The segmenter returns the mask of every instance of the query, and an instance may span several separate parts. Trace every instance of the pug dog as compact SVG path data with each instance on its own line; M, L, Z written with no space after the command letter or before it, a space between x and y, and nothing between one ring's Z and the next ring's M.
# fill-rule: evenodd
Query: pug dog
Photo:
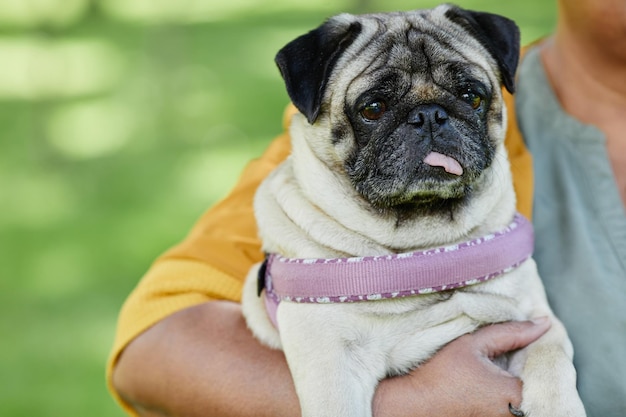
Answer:
M550 309L532 257L532 236L529 224L516 215L514 190L505 148L506 114L501 88L512 92L519 53L519 30L513 22L504 17L443 4L433 9L382 14L338 15L286 45L275 57L288 93L299 113L293 116L290 128L293 152L258 187L254 205L261 241L269 260L250 269L242 295L242 308L249 328L262 343L284 351L295 385L304 417L369 417L376 384L383 378L405 373L421 364L449 341L487 324L549 316L552 328L536 342L510 355L501 366L524 381L521 410L511 407L511 414L538 417L582 417L586 414L577 393L572 347L565 330ZM510 258L501 265L490 265L499 257Z

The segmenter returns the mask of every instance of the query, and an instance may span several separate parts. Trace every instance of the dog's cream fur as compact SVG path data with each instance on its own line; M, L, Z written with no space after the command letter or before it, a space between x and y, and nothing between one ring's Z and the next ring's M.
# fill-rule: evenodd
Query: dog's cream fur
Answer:
M277 315L280 332L269 321L262 298L256 295L257 265L251 269L244 288L242 302L244 314L251 330L264 344L284 350L296 387L304 417L371 417L371 403L377 383L386 376L405 373L429 358L446 343L485 324L549 316L552 321L552 328L536 342L510 357L508 371L521 377L524 383L522 409L533 417L583 417L585 413L576 391L571 345L564 329L549 307L532 258L504 276L446 294L432 294L400 299L343 304L303 304L284 302L279 305ZM449 215L432 215L408 220L398 225L396 218L378 215L365 205L340 167L345 156L329 143L332 120L342 106L336 105L337 109L323 116L312 126L301 114L293 117L291 129L294 153L263 182L257 193L255 205L264 251L294 258L325 258L376 255L417 250L460 242L502 229L512 220L515 210L515 200L508 161L503 142L506 120L492 128L500 140L494 161L484 174L483 187L475 190L471 201L451 219ZM504 106L497 91L493 97L494 106ZM486 60L480 63L491 73L490 63Z

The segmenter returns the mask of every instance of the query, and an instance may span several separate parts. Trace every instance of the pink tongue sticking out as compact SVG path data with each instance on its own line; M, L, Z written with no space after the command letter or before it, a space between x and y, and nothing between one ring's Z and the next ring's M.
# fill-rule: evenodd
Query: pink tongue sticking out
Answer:
M424 160L424 163L434 167L436 166L443 167L446 172L459 176L463 174L463 169L457 160L450 157L434 151L428 154Z

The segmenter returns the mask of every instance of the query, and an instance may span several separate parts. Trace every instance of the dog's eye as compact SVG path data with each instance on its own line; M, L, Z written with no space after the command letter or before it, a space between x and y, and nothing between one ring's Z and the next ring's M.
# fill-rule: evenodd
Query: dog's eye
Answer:
M483 100L481 96L474 92L470 90L467 91L461 94L461 98L469 104L475 110L477 110L481 105Z
M386 111L386 104L382 101L376 101L371 103L370 103L361 109L360 113L364 118L368 120L373 121L380 119Z

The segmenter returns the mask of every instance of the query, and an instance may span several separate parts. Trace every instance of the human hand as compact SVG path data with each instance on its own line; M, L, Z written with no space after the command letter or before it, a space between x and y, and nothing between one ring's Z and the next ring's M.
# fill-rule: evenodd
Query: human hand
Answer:
M492 360L502 354L525 347L543 335L550 327L550 322L547 318L533 322L511 322L487 326L471 334L464 335L445 346L435 356L415 370L404 376L390 378L380 383L373 402L374 417L455 416L511 417L522 399L522 382L495 364Z
M299 416L299 406L287 364L281 352L261 346L248 330L238 304L223 302L208 302L179 312L159 322L139 336L127 347L117 366L113 381L118 393L143 417L174 415L190 417L210 415L227 417L256 416ZM458 417L478 415L486 417L512 416L508 408L509 403L515 406L521 404L521 382L492 363L490 359L506 352L524 347L540 337L551 326L547 320L542 323L514 322L489 326L459 338L444 347L433 358L405 376L386 379L379 384L373 403L375 417Z

